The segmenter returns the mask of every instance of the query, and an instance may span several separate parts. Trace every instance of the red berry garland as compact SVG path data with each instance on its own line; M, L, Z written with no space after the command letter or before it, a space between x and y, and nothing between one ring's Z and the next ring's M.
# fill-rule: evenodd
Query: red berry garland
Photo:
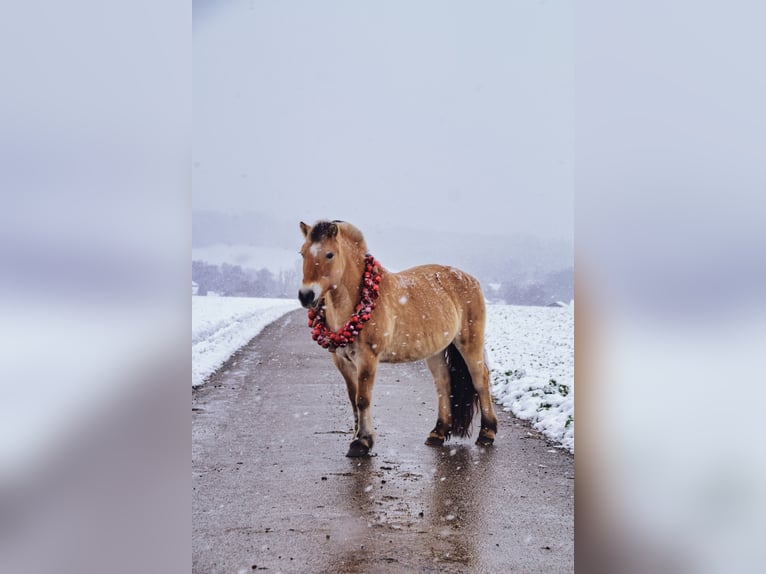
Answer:
M355 307L355 311L349 320L336 332L332 331L326 324L324 304L320 304L317 310L308 309L308 324L312 329L312 338L322 347L334 352L337 347L344 347L353 342L362 330L364 323L368 321L375 306L375 300L379 294L379 284L381 280L380 263L369 254L365 259L365 269L360 287L361 300Z

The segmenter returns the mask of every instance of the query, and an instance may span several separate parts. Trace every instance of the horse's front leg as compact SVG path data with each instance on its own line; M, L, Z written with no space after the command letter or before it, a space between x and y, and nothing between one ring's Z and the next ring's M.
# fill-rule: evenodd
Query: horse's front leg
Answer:
M372 420L372 395L378 360L372 353L361 354L357 355L356 365L357 375L356 409L358 416L358 426L356 435L350 445L347 456L352 457L366 456L372 448L374 443L374 432Z
M359 424L359 419L358 410L356 405L357 387L357 369L353 362L344 356L341 356L337 353L333 353L332 358L336 367L342 375L346 384L348 396L351 404L354 417L354 436L358 432Z

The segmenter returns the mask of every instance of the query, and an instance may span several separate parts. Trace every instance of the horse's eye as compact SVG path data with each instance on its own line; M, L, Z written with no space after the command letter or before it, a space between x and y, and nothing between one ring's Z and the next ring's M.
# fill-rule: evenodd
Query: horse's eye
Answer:
M328 252L326 255L326 257L328 260L333 258L334 256L335 255L331 252Z

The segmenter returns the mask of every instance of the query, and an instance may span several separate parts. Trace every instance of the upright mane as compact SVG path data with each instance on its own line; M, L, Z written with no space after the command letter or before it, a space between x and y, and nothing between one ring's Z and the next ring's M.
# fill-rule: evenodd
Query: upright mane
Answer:
M328 221L323 220L316 223L311 230L309 239L313 242L319 242L325 239L333 236L337 229L347 239L360 248L363 254L367 254L367 248L365 239L361 231L350 223L339 220Z
M347 222L337 221L336 223L344 236L350 241L356 244L361 250L363 254L367 254L367 248L365 239L361 231L353 225Z

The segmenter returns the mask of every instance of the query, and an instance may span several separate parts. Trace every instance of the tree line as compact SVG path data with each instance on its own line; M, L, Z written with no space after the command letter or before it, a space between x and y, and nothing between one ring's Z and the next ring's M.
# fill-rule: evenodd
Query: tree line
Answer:
M197 295L207 295L212 292L222 296L276 297L281 298L296 297L297 289L296 285L301 281L295 270L285 270L275 273L266 268L255 270L242 268L241 266L224 263L220 265L211 264L203 261L192 261L192 280L198 284Z

